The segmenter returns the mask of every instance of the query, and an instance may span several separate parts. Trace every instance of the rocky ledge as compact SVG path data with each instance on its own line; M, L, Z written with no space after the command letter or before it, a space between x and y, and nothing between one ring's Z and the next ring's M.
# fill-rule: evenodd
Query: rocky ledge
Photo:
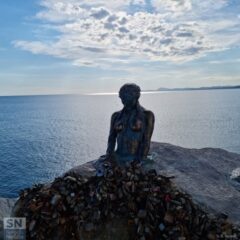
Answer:
M174 176L173 182L175 183L178 188L191 195L194 201L199 204L208 211L212 213L223 213L228 215L229 219L235 223L240 225L240 180L239 182L240 174L240 154L228 152L228 151L218 148L211 148L193 149L185 148L166 143L152 142L150 152L153 157L154 164L151 167L155 169L159 175ZM76 167L68 171L89 176L87 177L95 175L95 170L92 165L94 161Z
M11 215L12 209L14 206L17 200L16 198L0 198L0 240L4 239L3 238L3 218L6 217L10 217Z
M166 230L172 223L171 234L177 234L180 230L175 230L182 224L174 222L177 221L176 213L182 209L185 216L184 221L189 223L183 226L188 229L190 223L196 225L196 221L200 221L202 217L207 224L201 226L206 235L206 228L215 226L215 233L218 228L218 234L226 234L227 231L234 236L235 233L228 223L223 223L228 215L229 220L236 225L240 223L240 195L238 182L230 177L233 172L240 167L240 155L220 149L209 148L199 149L188 149L164 143L160 143L152 142L150 151L153 157L153 162L150 167L155 169L157 175L155 180L163 191L161 196L156 195L163 206L164 211L159 219L154 215L153 217L160 221L157 226L159 230L166 234ZM68 207L74 209L74 204L78 203L81 204L88 198L84 195L79 195L70 187L76 185L74 190L79 189L76 184L88 184L86 193L96 197L96 189L89 190L90 186L98 186L101 181L95 178L95 170L93 166L94 161L73 168L63 176L55 180L52 184L35 186L34 188L23 191L21 197L17 202L14 208L13 215L19 216L24 214L32 220L28 222L28 227L34 235L37 231L36 229L41 227L38 223L43 216L47 222L54 217L51 215L55 213L54 218L58 219L55 225L67 226L66 223L67 216L59 214L57 207L63 207L58 205L63 199ZM142 227L147 231L154 231L148 226L144 226L143 222L149 218L148 213L144 212L141 205L135 209L135 213L130 220L126 214L121 217L116 214L104 216L106 221L99 223L101 231L95 231L95 236L90 239L112 239L112 237L118 235L114 239L129 239L129 231L125 230L135 221L140 221ZM227 229L221 230L216 224L216 219L209 217L208 213L222 218L221 223ZM87 224L83 225L86 231L96 229L92 222L87 221ZM95 222L99 220L101 214L104 215L100 208L93 214L95 218ZM106 201L116 201L115 191L111 197L108 192ZM198 217L193 220L189 206L192 206ZM145 186L142 190L146 190L148 194L152 193L152 187L156 190L153 185L148 188ZM214 239L214 233L208 229L208 239ZM165 205L164 201L176 201L174 205ZM75 214L76 221L83 209L80 207L81 211ZM142 231L138 225L136 232ZM118 208L121 203L115 204L115 208ZM174 175L174 179L165 180ZM134 171L130 170L129 173L135 175ZM135 198L138 191L133 191ZM188 239L186 235L179 235ZM10 204L7 211L12 208ZM143 178L143 182L149 181ZM236 179L240 177L235 174ZM77 202L75 196L79 197ZM196 237L190 239L201 239ZM78 201L83 197L82 202ZM144 237L144 234L137 236ZM131 180L127 178L123 181ZM89 239L89 234L85 238ZM59 235L56 239L61 239ZM148 238L148 232L145 237ZM92 184L88 185L91 180ZM108 176L105 180L109 180ZM168 186L167 190L164 186ZM153 204L154 200L149 204ZM175 229L173 229L173 221Z

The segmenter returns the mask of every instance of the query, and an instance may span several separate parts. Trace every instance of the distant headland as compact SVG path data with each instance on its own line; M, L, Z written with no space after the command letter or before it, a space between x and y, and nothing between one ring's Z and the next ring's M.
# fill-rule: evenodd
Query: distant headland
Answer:
M152 90L155 91L185 91L202 90L215 90L232 89L240 89L240 85L235 85L237 86L216 86L204 87L188 88L159 88L156 90Z

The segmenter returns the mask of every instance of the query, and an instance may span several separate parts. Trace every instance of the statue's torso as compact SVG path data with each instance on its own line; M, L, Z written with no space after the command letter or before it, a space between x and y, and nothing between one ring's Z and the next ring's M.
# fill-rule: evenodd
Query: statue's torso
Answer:
M114 124L114 130L116 131L117 135L117 148L116 153L121 157L131 158L135 158L138 153L138 150L142 141L145 126L144 115L141 117L136 114L136 110L135 110L128 113L122 111L118 112L118 115Z

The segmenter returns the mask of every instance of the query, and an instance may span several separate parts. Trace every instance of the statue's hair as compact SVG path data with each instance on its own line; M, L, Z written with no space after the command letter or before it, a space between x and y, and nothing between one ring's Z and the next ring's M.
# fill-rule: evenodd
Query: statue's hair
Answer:
M135 95L137 99L139 99L141 92L141 90L139 86L133 83L129 83L125 84L120 88L119 93L119 97L121 97L124 92L130 92L134 95Z

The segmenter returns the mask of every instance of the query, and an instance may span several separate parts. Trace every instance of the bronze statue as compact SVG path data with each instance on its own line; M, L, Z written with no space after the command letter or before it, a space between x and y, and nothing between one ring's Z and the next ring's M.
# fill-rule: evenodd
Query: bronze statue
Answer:
M108 139L108 145L105 157L104 158L108 160L113 158L119 163L123 164L134 161L141 162L146 159L149 151L151 139L154 127L154 114L150 111L143 108L139 103L141 88L135 84L125 84L120 88L119 95L124 106L122 110L117 112L113 113L111 119L110 131ZM117 141L117 148L115 152L115 147Z

